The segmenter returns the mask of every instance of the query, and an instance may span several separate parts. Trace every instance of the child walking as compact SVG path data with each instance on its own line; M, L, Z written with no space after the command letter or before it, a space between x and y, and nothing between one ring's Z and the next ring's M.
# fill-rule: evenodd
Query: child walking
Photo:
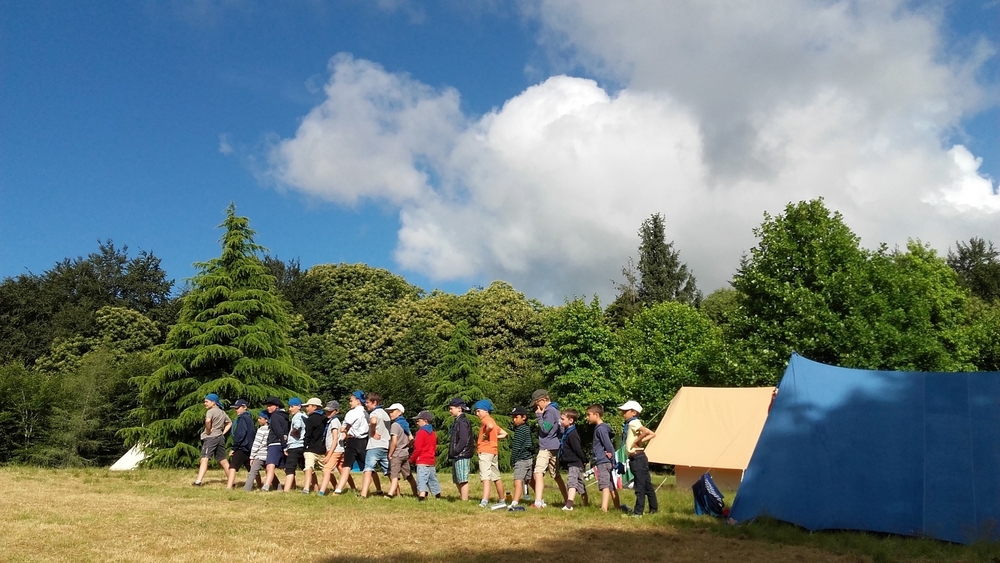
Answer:
M436 497L440 497L441 489L435 470L436 458L437 437L431 425L433 421L433 414L426 410L424 410L417 414L416 421L419 427L415 435L410 460L415 464L416 470L418 497L419 502L426 500L428 493L432 494Z
M612 429L603 419L604 409L601 405L593 404L586 409L586 415L589 423L595 425L593 440L593 468L597 479L598 487L602 494L601 511L608 512L609 502L613 499L615 508L620 508L620 502L616 485L613 481L614 453L614 448L612 440Z
M582 448L581 440L575 425L580 413L574 409L564 409L560 416L560 423L563 429L559 450L559 458L567 467L568 474L567 483L568 492L566 501L562 510L571 512L574 508L574 500L577 494L581 494L586 507L589 503L586 488L582 477L586 458Z

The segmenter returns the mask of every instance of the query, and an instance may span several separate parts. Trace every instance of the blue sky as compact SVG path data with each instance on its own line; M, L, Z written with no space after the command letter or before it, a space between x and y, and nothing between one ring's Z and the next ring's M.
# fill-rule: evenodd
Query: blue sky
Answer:
M422 3L402 0L283 3L177 0L124 3L2 2L0 22L0 276L44 271L60 259L95 251L98 238L155 253L176 280L193 275L192 263L217 255L218 225L230 200L250 219L260 242L281 258L299 257L303 263L362 262L395 270L423 287L459 291L500 278L550 303L573 294L611 296L613 279L634 249L639 221L653 212L664 212L680 250L708 291L723 284L753 241L749 228L788 201L822 195L870 242L902 243L915 236L942 248L974 234L1000 242L1000 206L983 192L1000 179L1000 63L993 51L1000 36L1000 6L987 0L941 4L890 4L884 11L846 10L830 25L829 4L788 0L769 21L788 26L792 40L776 42L752 13L732 17L746 43L726 44L734 32L694 12L630 9L609 16L594 2ZM814 13L817 32L796 42L794 30L809 26ZM854 46L882 35L892 39L861 52ZM746 77L739 71L745 52L758 52ZM695 46L684 32L704 25ZM897 211L885 210L884 201L902 201ZM825 185L830 169L845 173ZM835 124L825 118L843 110Z

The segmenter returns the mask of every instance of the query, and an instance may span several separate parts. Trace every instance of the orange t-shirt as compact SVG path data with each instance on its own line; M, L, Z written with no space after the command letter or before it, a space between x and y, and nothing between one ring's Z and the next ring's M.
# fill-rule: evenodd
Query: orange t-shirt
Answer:
M487 415L480 420L480 429L477 444L478 453L494 454L498 454L498 439L499 429L491 416ZM488 432L486 430L489 425L493 426L492 430Z

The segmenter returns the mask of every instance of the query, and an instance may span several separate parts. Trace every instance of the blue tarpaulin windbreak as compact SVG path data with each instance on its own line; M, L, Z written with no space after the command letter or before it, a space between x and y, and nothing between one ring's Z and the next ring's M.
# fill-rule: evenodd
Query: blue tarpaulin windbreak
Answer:
M814 530L834 529L861 530L937 538L960 543L1000 539L1000 372L954 373L898 372L848 369L824 365L793 354L731 510L731 519L742 522L764 515Z

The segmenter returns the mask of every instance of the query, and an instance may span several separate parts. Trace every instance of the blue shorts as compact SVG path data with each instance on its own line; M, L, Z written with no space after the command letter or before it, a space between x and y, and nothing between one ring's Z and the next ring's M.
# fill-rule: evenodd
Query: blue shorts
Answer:
M273 465L281 467L285 467L285 456L283 447L279 444L267 445L266 465Z
M383 474L388 475L390 468L388 456L388 448L373 448L366 451L364 472L375 471L380 465Z

